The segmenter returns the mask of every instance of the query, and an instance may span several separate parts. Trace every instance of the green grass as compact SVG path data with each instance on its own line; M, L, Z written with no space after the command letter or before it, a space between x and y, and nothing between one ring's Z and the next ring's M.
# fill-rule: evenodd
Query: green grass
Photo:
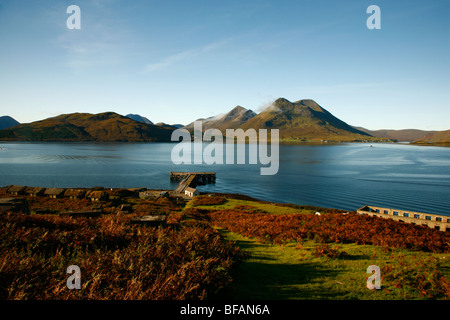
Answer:
M306 213L313 213L317 211L312 209L296 208L287 206L277 205L271 203L267 203L256 201L233 199L227 198L225 203L218 205L211 205L197 206L195 207L200 209L219 210L223 210L232 209L238 206L250 206L267 213L276 214L283 214ZM193 201L191 200L186 204L185 208L193 207Z
M356 299L367 300L375 300L430 299L434 291L431 284L427 288L427 294L421 294L415 283L418 274L424 274L432 284L432 274L438 269L448 277L450 266L448 254L435 254L402 250L395 250L385 253L381 247L365 245L348 244L330 245L336 249L347 253L343 258L315 257L313 253L318 244L311 240L305 241L300 244L292 243L283 246L264 243L221 229L220 231L226 240L235 241L238 246L249 253L250 257L239 265L234 277L234 283L227 294L227 298L238 299L284 300L297 299L312 299L321 300L325 299L342 300ZM377 265L381 268L382 286L381 290L368 290L366 279L371 275L366 273L367 267L372 264Z

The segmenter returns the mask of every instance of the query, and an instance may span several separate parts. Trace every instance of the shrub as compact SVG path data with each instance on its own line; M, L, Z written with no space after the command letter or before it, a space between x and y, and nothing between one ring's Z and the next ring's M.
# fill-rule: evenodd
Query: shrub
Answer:
M399 248L440 253L450 253L450 234L435 229L407 224L388 219L350 214L345 215L334 213L319 216L312 214L290 214L276 215L260 213L250 213L246 211L233 209L234 210L220 210L210 213L213 224L241 234L248 237L256 238L262 241L269 241L280 244L290 241L297 241L301 239L320 239L320 242L329 243L351 243L376 245L384 247Z
M106 215L95 219L62 217L47 215L2 214L0 218L0 299L198 299L204 299L216 295L231 282L230 269L245 256L233 243L223 241L219 233L209 226L182 225L178 228L152 228L128 224L129 219L128 215ZM73 264L78 265L82 272L82 290L67 290L66 285L66 268Z

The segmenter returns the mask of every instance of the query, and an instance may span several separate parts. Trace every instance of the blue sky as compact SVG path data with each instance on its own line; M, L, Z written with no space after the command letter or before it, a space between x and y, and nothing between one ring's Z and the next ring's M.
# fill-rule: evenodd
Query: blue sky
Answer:
M23 123L72 112L97 112L113 111L121 114L138 113L155 122L178 123L186 124L198 118L212 116L227 112L237 105L258 111L280 96L290 100L312 99L346 123L373 129L405 129L450 130L450 18L450 0L419 1L409 0L369 1L277 0L210 0L168 1L73 0L45 1L0 0L0 115L9 115ZM81 30L70 30L66 27L67 7L74 4L81 8ZM381 8L381 30L370 30L366 27L367 7L374 4Z

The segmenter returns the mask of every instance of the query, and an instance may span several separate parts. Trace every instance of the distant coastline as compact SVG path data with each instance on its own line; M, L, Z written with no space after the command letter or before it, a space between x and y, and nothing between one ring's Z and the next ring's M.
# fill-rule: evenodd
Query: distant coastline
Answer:
M411 145L422 146L427 146L444 147L450 147L450 142L424 142L418 141L420 142L412 142L408 143Z
M280 140L279 145L336 145L352 143L371 144L394 144L435 147L450 147L450 142L438 142L434 143L430 142L399 141L399 142L390 140L384 141L340 141L324 140L326 141L312 140L303 141L295 140ZM142 141L138 140L134 141L130 140L31 140L9 139L0 139L0 143L68 143L66 144L74 143L113 144L124 144L131 143L136 144L157 143L171 143L175 144L179 142L175 141ZM247 139L246 144L249 143ZM269 144L270 140L268 140Z

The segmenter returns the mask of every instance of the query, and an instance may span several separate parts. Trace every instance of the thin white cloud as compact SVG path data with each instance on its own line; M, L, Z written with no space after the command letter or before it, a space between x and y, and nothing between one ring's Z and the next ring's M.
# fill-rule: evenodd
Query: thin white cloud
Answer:
M166 57L157 62L153 63L147 65L143 68L142 73L149 73L155 71L164 69L172 66L176 64L199 56L218 49L222 47L231 41L231 39L226 39L219 41L215 42L196 48L185 50L175 54Z
M61 39L60 42L61 46L66 50L66 64L74 71L81 71L86 68L97 67L107 65L113 65L121 63L124 60L125 54L114 39L100 38L96 39L79 39L72 41L65 39Z

